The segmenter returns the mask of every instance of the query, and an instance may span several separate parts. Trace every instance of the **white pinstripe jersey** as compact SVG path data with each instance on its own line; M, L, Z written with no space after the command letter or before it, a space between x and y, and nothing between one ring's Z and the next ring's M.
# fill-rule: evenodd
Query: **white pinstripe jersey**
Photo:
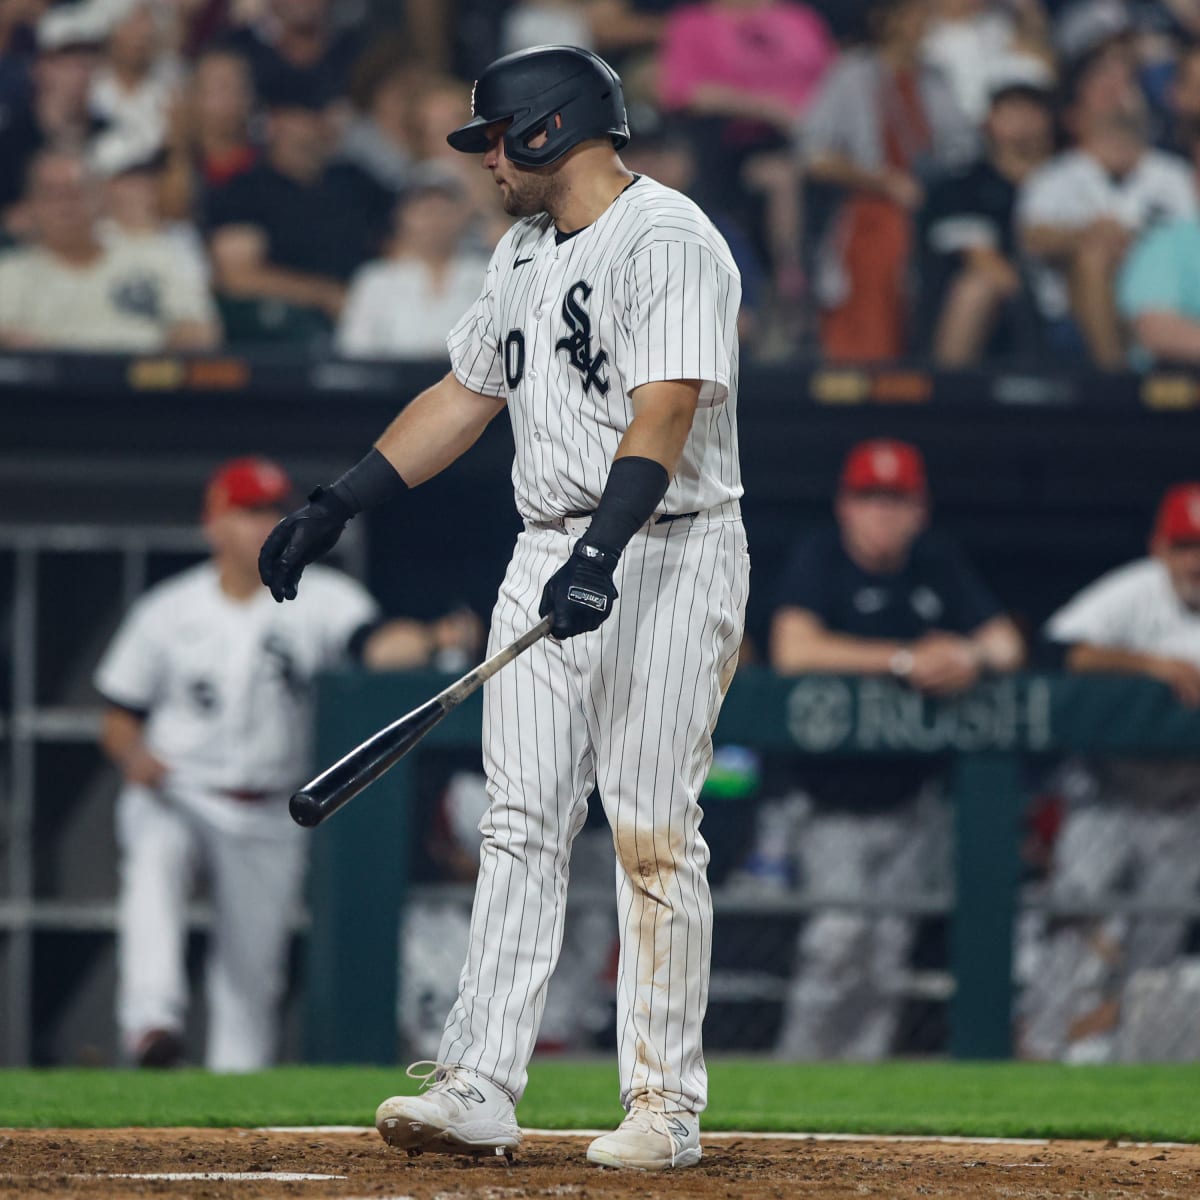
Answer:
M519 221L500 241L488 267L481 297L447 338L452 366L458 381L477 393L507 398L516 446L513 479L518 510L525 519L544 520L593 511L600 499L615 452L634 415L629 393L645 382L680 379L701 379L700 405L679 466L658 511L677 514L707 509L742 496L736 426L738 351L736 323L741 298L740 275L723 238L691 199L646 177L637 177L595 222L563 240L546 214Z

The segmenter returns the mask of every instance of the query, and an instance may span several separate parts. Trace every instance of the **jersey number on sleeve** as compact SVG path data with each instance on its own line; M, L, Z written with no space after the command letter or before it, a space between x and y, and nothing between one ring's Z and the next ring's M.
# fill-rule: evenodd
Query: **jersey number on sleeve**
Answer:
M503 352L504 369L507 385L510 390L516 388L523 378L525 361L525 340L522 330L514 329L508 333L504 343Z

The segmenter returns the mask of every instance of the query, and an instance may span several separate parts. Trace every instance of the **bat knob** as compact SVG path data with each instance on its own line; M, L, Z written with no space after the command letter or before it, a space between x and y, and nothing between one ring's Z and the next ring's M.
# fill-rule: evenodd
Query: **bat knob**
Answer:
M320 824L322 817L320 806L316 798L306 792L301 791L292 796L289 803L289 811L292 818L298 825L307 828L312 828Z

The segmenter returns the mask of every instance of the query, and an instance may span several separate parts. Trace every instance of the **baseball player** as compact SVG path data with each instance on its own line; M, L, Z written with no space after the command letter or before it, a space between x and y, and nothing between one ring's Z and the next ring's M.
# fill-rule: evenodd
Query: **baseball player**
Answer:
M629 139L620 80L604 61L576 47L550 46L519 52L492 63L475 84L472 120L449 135L452 148L481 155L516 223L495 248L479 299L448 337L452 371L402 411L364 460L279 525L263 548L260 571L277 600L293 598L304 566L329 549L354 514L424 481L465 451L506 406L515 436L514 490L523 525L491 619L493 650L551 614L553 633L499 675L485 690L483 750L490 794L466 965L423 1095L384 1100L376 1126L390 1144L409 1149L510 1150L521 1141L515 1115L560 944L571 845L597 785L613 833L621 942L617 1004L623 1125L590 1144L592 1163L657 1169L699 1162L698 1116L707 1101L700 1028L706 1005L712 922L697 798L711 759L711 733L740 645L748 580L736 428L738 273L724 241L690 199L626 169L617 154Z
M1190 904L1200 886L1200 773L1194 760L1107 760L1096 764L1097 778L1071 803L1056 843L1050 877L1050 898L1061 905L1098 905L1120 892L1161 905ZM1160 505L1151 539L1151 555L1114 569L1079 593L1051 618L1045 630L1050 640L1063 648L1070 671L1138 674L1169 685L1181 705L1200 708L1200 481L1169 488ZM1027 1056L1093 1062L1125 1057L1120 1029L1125 991L1141 971L1170 965L1186 946L1188 922L1182 915L1114 915L1103 921L1065 921L1049 935L1023 1000L1023 1051Z
M292 487L279 466L259 458L226 463L212 478L206 496L203 523L213 557L149 590L133 606L100 663L94 682L106 701L101 744L125 778L116 809L121 870L118 909L118 1023L126 1055L143 1066L167 1066L180 1059L187 998L185 959L188 899L197 869L207 877L216 915L207 973L209 1028L206 1064L215 1071L260 1069L273 1058L277 1005L283 989L290 922L299 907L306 843L287 817L287 798L306 776L311 679L341 658L353 633L373 622L377 607L361 585L326 567L311 572L303 601L280 611L261 590L256 555L263 539L284 513Z

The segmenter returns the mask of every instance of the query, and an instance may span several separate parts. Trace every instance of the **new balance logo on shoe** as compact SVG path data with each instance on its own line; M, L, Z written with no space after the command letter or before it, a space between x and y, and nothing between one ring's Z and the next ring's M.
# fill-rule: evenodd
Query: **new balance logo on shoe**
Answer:
M681 1141L686 1141L689 1135L690 1131L683 1121L676 1117L668 1117L666 1123L673 1135Z
M447 1082L444 1089L447 1093L457 1096L470 1103L481 1104L487 1103L484 1096L476 1087L459 1077Z

